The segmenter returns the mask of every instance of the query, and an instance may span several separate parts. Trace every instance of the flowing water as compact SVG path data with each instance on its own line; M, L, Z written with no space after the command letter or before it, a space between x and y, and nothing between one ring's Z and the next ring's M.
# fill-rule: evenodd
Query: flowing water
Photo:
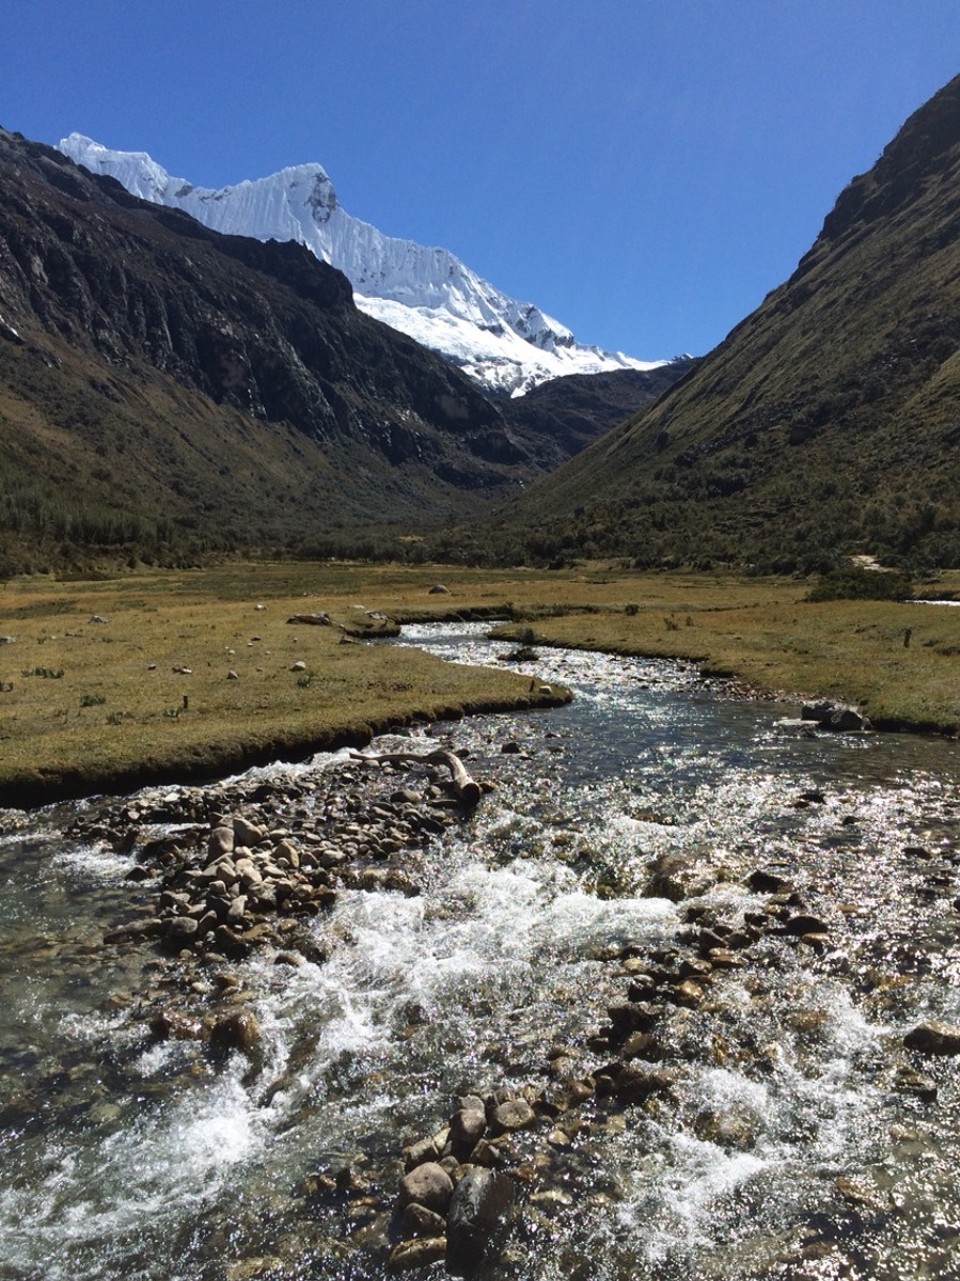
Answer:
M491 1276L519 1281L824 1278L939 1278L960 1275L960 1097L956 1058L912 1056L902 1036L923 1019L960 1023L960 913L954 905L960 816L960 753L955 743L902 736L813 734L784 719L786 709L727 698L682 665L546 650L519 670L574 688L575 701L556 711L489 717L417 730L413 747L450 746L469 752L472 772L497 786L470 820L409 855L420 893L348 888L313 926L326 958L295 966L256 956L232 968L262 1031L262 1054L212 1065L198 1041L154 1039L145 1027L144 1001L166 991L202 1002L217 976L157 957L149 943L104 949L102 935L151 896L151 884L127 880L133 857L63 836L79 805L0 815L0 1277L5 1281L80 1281L85 1278L239 1281L244 1278L381 1278L401 1146L438 1130L463 1094L550 1083L550 1061L565 1057L589 1074L610 1058L595 1038L628 985L622 958L687 956L690 922L761 920L770 898L746 887L757 868L785 877L824 929L804 942L779 930L762 931L731 967L713 973L706 1000L673 1007L664 1035L672 1089L637 1106L617 1107L593 1098L548 1138L543 1129L519 1139L526 1200ZM475 626L407 628L403 638L460 661L489 662L506 651ZM703 881L678 903L648 894L652 869L680 855ZM342 756L257 772L262 779L335 780ZM311 1174L347 1168L362 1196L309 1196Z

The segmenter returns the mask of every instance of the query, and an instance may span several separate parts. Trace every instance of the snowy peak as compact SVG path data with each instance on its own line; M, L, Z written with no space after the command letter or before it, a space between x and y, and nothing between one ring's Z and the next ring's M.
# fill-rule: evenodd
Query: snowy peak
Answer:
M61 152L94 173L110 175L141 199L182 209L213 230L259 239L295 240L344 273L353 284L358 308L446 356L487 389L516 395L554 377L576 373L595 373L627 368L649 370L667 362L641 360L577 343L571 331L531 303L514 300L474 273L449 251L386 235L342 209L329 176L319 163L288 167L271 176L211 190L170 175L146 153L114 151L75 132L57 144Z

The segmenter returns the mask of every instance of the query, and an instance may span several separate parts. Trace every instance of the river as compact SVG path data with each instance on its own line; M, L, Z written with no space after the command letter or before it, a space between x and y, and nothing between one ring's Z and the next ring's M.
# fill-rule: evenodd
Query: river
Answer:
M730 698L686 665L547 650L519 669L574 689L573 703L548 712L480 717L383 739L380 748L449 746L468 755L473 774L495 786L472 817L400 857L412 886L348 886L311 926L317 953L282 964L266 950L232 966L230 977L157 955L150 943L105 949L102 936L152 895L150 880L130 881L135 854L65 834L98 801L0 815L0 1277L5 1281L82 1281L86 1278L225 1281L383 1277L402 1146L440 1129L465 1094L554 1087L561 1074L594 1078L621 1049L606 1016L638 981L665 985L656 1060L664 1088L633 1104L601 1091L517 1139L518 1214L484 1275L506 1281L741 1281L938 1278L960 1274L959 1060L905 1050L902 1037L924 1019L960 1023L960 912L956 909L960 759L957 743L911 736L814 734L789 719L791 709ZM225 983L235 983L261 1031L258 1055L212 1064L200 1041L151 1036L145 1011L162 998L200 1006ZM472 625L405 628L403 638L458 661L495 662L508 650ZM245 785L289 780L305 813L313 787L337 790L345 753L245 775ZM316 1176L340 1171L346 1195L318 1194ZM703 930L714 930L719 951L704 970ZM170 787L144 794L142 806L176 798ZM444 1275L441 1263L407 1275ZM663 898L670 876L688 881Z

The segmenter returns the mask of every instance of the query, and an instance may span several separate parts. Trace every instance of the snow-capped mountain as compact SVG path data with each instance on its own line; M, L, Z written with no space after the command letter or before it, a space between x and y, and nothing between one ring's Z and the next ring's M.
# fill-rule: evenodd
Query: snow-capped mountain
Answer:
M330 179L319 163L289 167L271 176L211 190L170 175L146 153L114 151L75 132L57 144L60 151L92 172L110 175L137 197L183 210L213 230L256 238L298 241L349 277L358 308L446 356L488 390L518 395L549 379L568 374L597 373L620 369L650 370L668 362L644 361L577 343L571 331L530 303L517 302L486 282L446 250L384 235L376 228L351 216L340 205Z

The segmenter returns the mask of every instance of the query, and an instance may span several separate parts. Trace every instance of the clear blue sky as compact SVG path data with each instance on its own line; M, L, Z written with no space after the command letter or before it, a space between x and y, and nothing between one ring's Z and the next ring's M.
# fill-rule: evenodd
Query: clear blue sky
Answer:
M579 339L647 358L707 350L793 270L844 184L871 165L907 116L960 70L959 0L4 0L0 12L0 125L51 144L74 129L115 148L147 151L172 173L208 187L268 174L285 165L315 160L326 166L346 210L392 234L447 247L502 290L539 305L573 329Z

